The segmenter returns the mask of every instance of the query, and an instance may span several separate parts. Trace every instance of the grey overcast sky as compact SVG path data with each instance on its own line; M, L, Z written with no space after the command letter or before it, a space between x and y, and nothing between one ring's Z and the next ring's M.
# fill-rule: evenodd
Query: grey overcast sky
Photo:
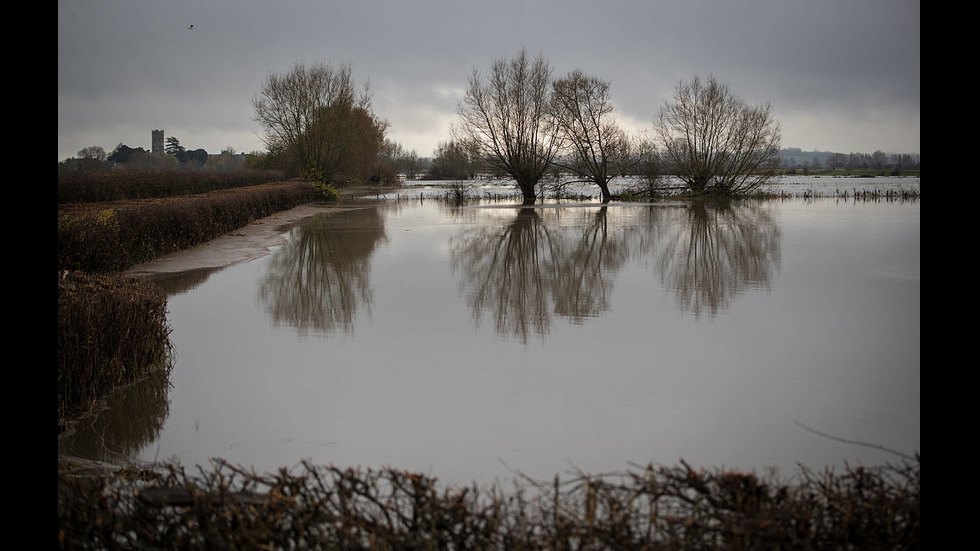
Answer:
M270 73L286 73L297 63L351 64L356 81L369 84L375 112L390 123L388 138L423 156L431 156L439 143L447 140L467 78L474 68L486 71L495 59L511 58L523 47L533 56L543 54L558 77L576 69L610 82L612 98L622 122L634 129L650 129L658 111L680 81L712 74L750 104L771 103L783 130L782 146L847 153L920 153L920 4L919 0L494 0L58 0L58 156L60 162L87 146L101 146L109 153L119 144L150 149L151 129L162 129L185 147L216 153L230 146L237 152L265 151L250 103Z

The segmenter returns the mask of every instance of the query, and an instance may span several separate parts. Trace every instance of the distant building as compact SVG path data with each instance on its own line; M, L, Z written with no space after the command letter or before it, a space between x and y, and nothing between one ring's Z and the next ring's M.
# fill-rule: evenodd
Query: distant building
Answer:
M164 130L151 130L151 153L159 155L163 155L165 151L164 144Z

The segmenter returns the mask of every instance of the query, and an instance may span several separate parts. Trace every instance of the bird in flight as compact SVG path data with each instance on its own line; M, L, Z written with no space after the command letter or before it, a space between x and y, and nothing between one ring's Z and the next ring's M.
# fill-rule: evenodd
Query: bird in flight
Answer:
M188 28L188 30L193 30L194 26L192 23Z

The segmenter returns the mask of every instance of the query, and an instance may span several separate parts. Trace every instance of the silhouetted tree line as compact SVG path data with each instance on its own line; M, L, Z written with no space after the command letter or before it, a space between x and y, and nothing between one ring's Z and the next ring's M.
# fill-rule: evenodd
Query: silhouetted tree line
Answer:
M257 158L263 154L238 154L230 145L218 155L212 155L202 148L189 150L182 146L177 138L169 137L163 154L156 154L141 147L131 147L123 143L118 144L112 152L108 153L100 146L89 146L78 151L76 157L72 157L59 162L59 175L67 173L91 173L111 170L140 171L173 170L203 170L219 172L228 172L242 168L267 169Z
M893 172L913 170L920 170L920 155L909 153L886 153L881 150L877 150L871 153L846 153L823 151L813 151L807 152L797 148L780 149L781 165L784 169L811 170L869 170Z
M203 166L208 161L208 152L201 148L193 150L188 150L180 144L179 140L175 136L167 137L167 145L165 149L166 153L176 158L181 164L190 163L197 163Z

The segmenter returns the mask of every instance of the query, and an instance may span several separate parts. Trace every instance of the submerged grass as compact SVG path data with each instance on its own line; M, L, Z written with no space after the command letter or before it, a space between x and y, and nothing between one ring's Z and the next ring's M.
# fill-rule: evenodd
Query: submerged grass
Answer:
M860 189L854 188L850 190L837 188L833 192L825 191L819 191L808 188L801 192L789 193L784 191L776 192L764 191L757 194L762 198L771 198L780 199L797 198L810 199L831 198L867 202L916 201L920 199L920 191L916 189Z
M886 189L836 189L832 192L815 190L810 188L799 191L771 190L762 189L737 198L744 199L822 199L828 198L866 202L916 201L920 199L921 195L919 190L910 188ZM614 199L620 201L641 201L662 199L683 200L723 199L734 199L726 196L715 197L700 195L690 195L685 189L645 189L631 188L613 195Z

